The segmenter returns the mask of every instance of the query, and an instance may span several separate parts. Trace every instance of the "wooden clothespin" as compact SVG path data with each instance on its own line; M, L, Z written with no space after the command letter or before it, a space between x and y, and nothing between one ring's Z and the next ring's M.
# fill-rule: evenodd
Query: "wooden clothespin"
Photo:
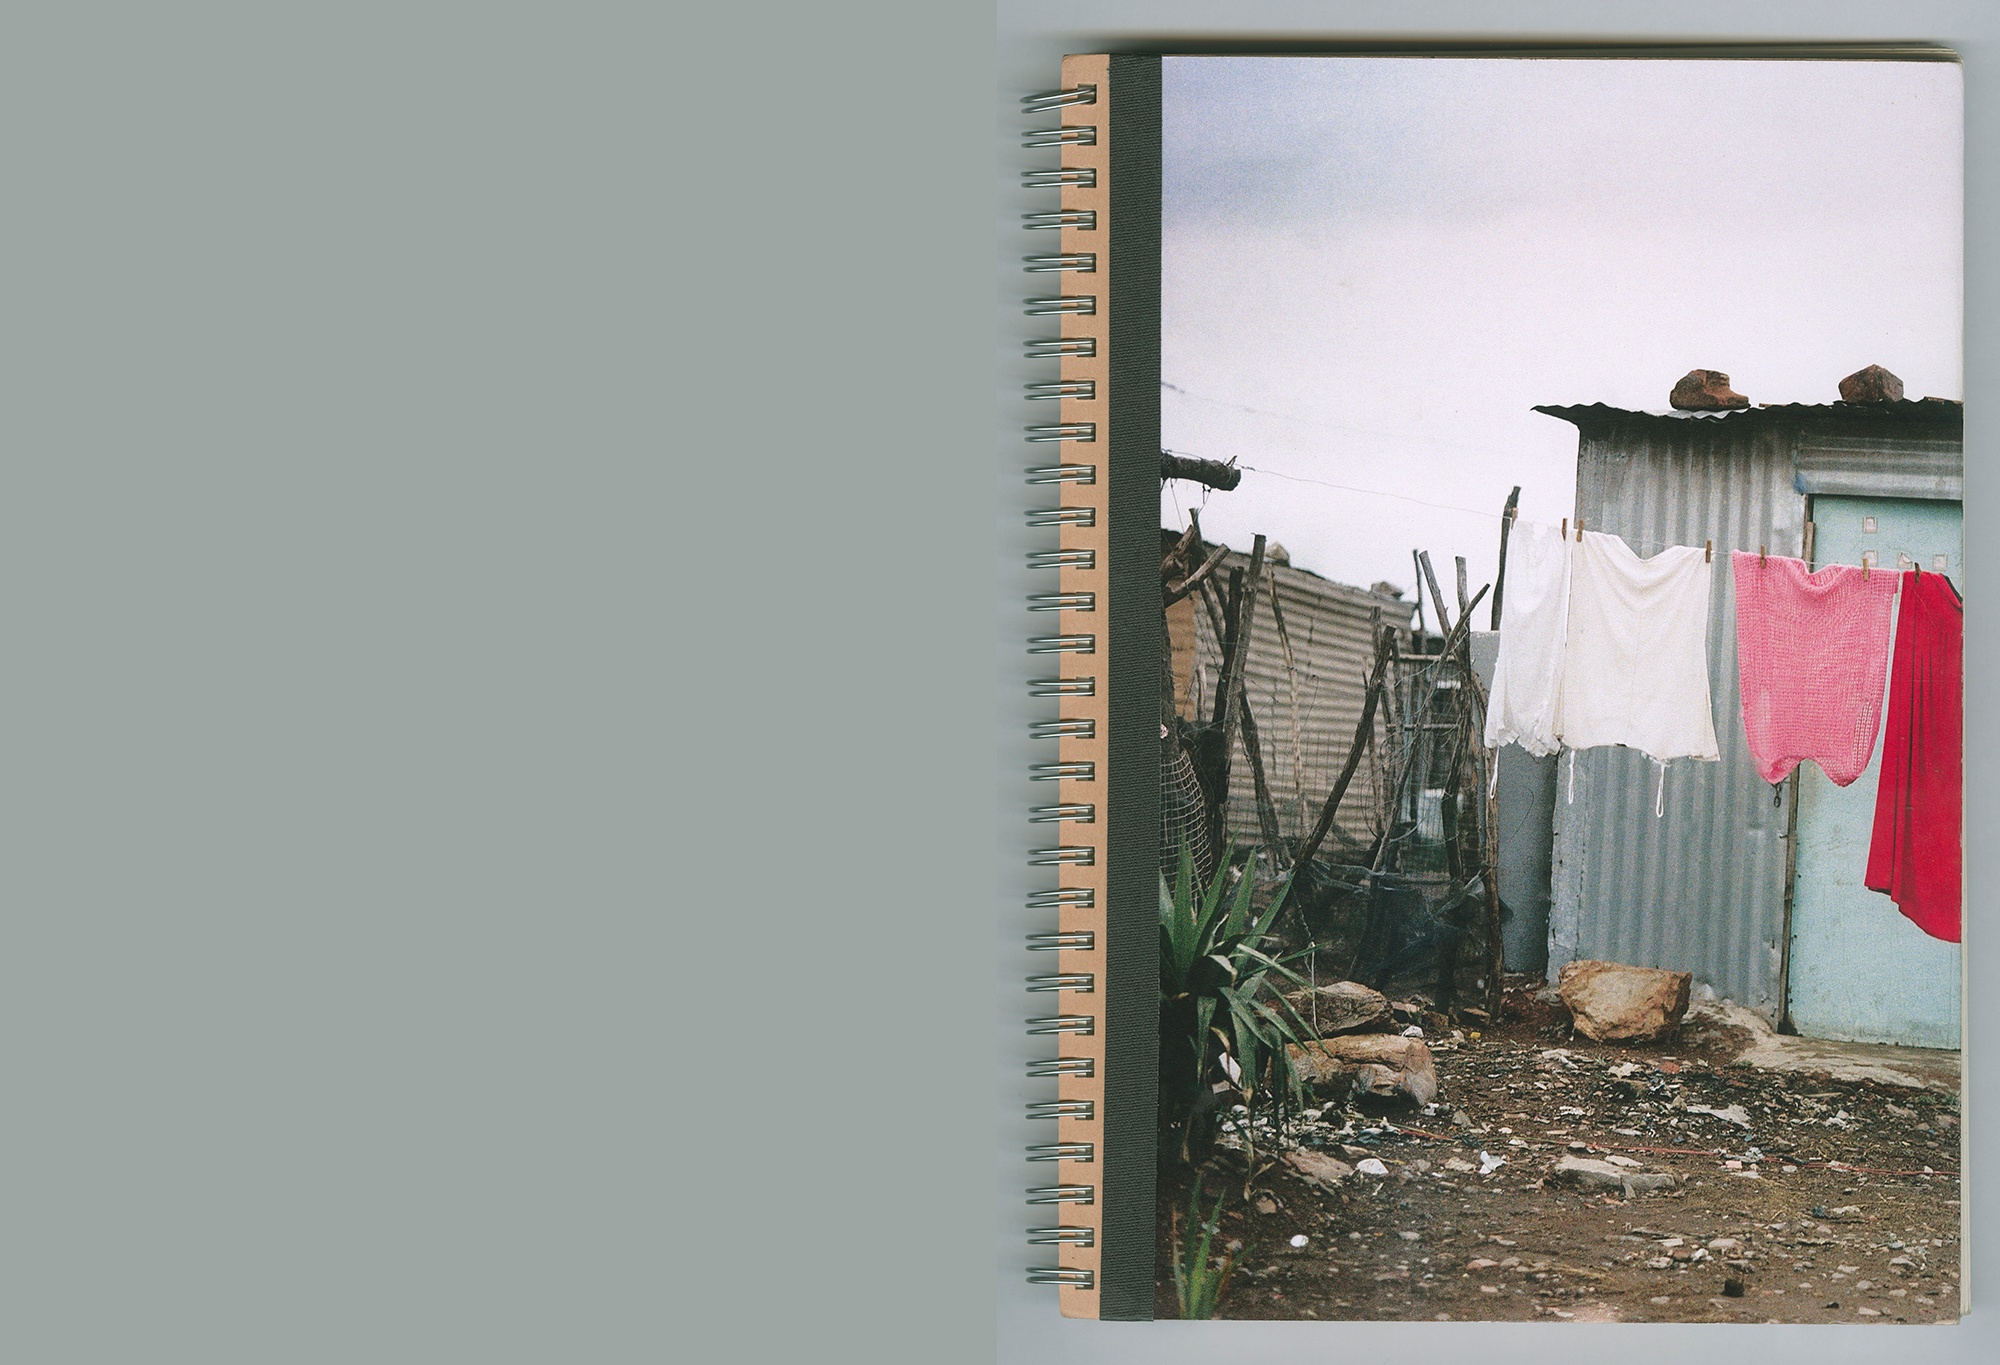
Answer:
M1767 566L1767 545L1760 544L1759 556L1760 562L1760 568Z
M1568 517L1562 518L1561 534L1562 538L1566 540L1568 536L1569 526Z
M1577 520L1576 533L1576 537L1577 543L1582 543L1584 530L1584 520L1580 515Z
M1705 540L1705 562L1712 563L1712 558L1713 544L1712 539Z

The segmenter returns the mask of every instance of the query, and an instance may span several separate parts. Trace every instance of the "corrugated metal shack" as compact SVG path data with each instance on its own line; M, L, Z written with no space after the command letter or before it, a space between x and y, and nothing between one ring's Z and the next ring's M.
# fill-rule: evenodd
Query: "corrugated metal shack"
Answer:
M1710 685L1721 763L1675 761L1666 780L1664 817L1654 815L1655 770L1644 756L1617 747L1587 750L1575 755L1573 800L1569 751L1563 752L1555 801L1548 970L1551 978L1573 958L1595 958L1691 971L1722 994L1777 1021L1785 1014L1798 778L1776 791L1755 772L1743 732L1735 641L1735 596L1726 556L1731 549L1801 556L1812 498L1958 500L1962 483L1962 405L1929 399L1873 403L1793 404L1698 412L1648 412L1603 406L1542 406L1534 409L1576 425L1580 444L1574 514L1588 529L1621 535L1643 557L1671 545L1715 545L1709 641Z
M1297 841L1309 831L1350 749L1364 704L1366 679L1373 659L1372 621L1378 611L1383 622L1406 631L1402 642L1406 649L1413 604L1383 587L1364 589L1340 584L1291 565L1275 545L1266 554L1267 585L1258 590L1244 672L1246 693L1259 730L1263 761L1283 837ZM1177 713L1186 719L1205 718L1217 681L1222 652L1205 609L1190 597L1167 611L1167 634ZM1226 837L1243 845L1259 841L1259 825L1249 762L1239 737L1231 758L1232 776L1226 814ZM1373 764L1363 763L1344 799L1333 838L1360 844L1373 837L1370 821L1379 804ZM1222 584L1231 569L1247 569L1249 555L1233 549L1214 576ZM1273 585L1280 599L1277 614L1270 603Z

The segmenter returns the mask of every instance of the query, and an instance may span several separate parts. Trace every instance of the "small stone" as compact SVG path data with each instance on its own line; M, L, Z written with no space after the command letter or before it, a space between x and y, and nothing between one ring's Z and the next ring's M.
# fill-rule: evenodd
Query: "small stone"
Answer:
M1487 1294L1497 1294L1501 1292L1498 1286L1490 1285L1480 1285L1480 1292Z
M1498 1263L1486 1257L1474 1257L1466 1263L1466 1270L1473 1271L1494 1268Z
M1729 375L1718 371L1696 369L1690 371L1673 386L1669 400L1674 409L1686 411L1709 411L1748 408L1750 399L1730 389Z
M1742 1280L1735 1278L1729 1278L1725 1280L1723 1293L1728 1297L1737 1298L1743 1297L1745 1293L1745 1285Z
M1841 401L1851 403L1901 401L1905 392L1903 383L1897 376L1880 366L1872 364L1838 381Z
M1671 1258L1667 1256L1656 1256L1644 1262L1645 1267L1649 1269L1660 1270L1668 1269L1674 1264Z
M1861 1316L1868 1317L1878 1317L1882 1315L1880 1310L1865 1306L1857 1309L1857 1313Z
M1399 1231L1398 1236L1403 1240L1415 1242L1414 1241L1420 1240L1421 1235L1418 1231Z
M1309 1236L1304 1234L1296 1234L1289 1239L1289 1244L1294 1248L1304 1248L1309 1242Z
M1259 1213L1268 1215L1276 1213L1278 1207L1275 1201L1267 1196L1260 1196L1255 1202L1254 1206Z
M1284 1153L1284 1163L1310 1183L1329 1188L1336 1187L1353 1174L1356 1168L1323 1153L1304 1148L1295 1148ZM1258 1209L1263 1212L1275 1212L1275 1205L1270 1209L1263 1209L1261 1202Z
M1663 1295L1650 1297L1649 1302L1655 1305L1665 1305L1671 1303L1671 1296Z
M1371 1157L1361 1160L1356 1164L1355 1169L1362 1173L1378 1177L1384 1177L1388 1176L1388 1170L1384 1163L1376 1158Z

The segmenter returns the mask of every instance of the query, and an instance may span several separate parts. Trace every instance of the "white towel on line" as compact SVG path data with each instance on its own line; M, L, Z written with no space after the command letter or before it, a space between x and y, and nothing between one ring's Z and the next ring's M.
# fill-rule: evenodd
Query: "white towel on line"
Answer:
M1586 531L1570 550L1568 616L1557 723L1561 742L1574 750L1609 744L1627 746L1662 762L1677 757L1719 760L1709 689L1707 647L1711 568L1701 548L1673 547L1642 561L1619 536Z
M1512 741L1537 757L1555 753L1561 745L1557 715L1566 641L1570 584L1568 538L1554 526L1516 520L1508 539L1500 638L1485 726L1485 745L1493 749Z

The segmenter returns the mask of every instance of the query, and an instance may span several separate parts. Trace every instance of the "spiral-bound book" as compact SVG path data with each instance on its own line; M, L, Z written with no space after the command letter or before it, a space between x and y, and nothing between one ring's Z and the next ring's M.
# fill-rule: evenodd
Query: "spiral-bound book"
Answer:
M1026 394L1029 507L1050 589L1029 600L1028 688L1049 707L1036 726L1026 996L1045 1095L1030 1107L1028 1274L1080 1317L1869 1323L1953 1322L1964 1311L1961 1183L1963 510L1961 69L1948 49L1890 46L1070 56L1058 87L1024 99L1025 344L1050 369Z

